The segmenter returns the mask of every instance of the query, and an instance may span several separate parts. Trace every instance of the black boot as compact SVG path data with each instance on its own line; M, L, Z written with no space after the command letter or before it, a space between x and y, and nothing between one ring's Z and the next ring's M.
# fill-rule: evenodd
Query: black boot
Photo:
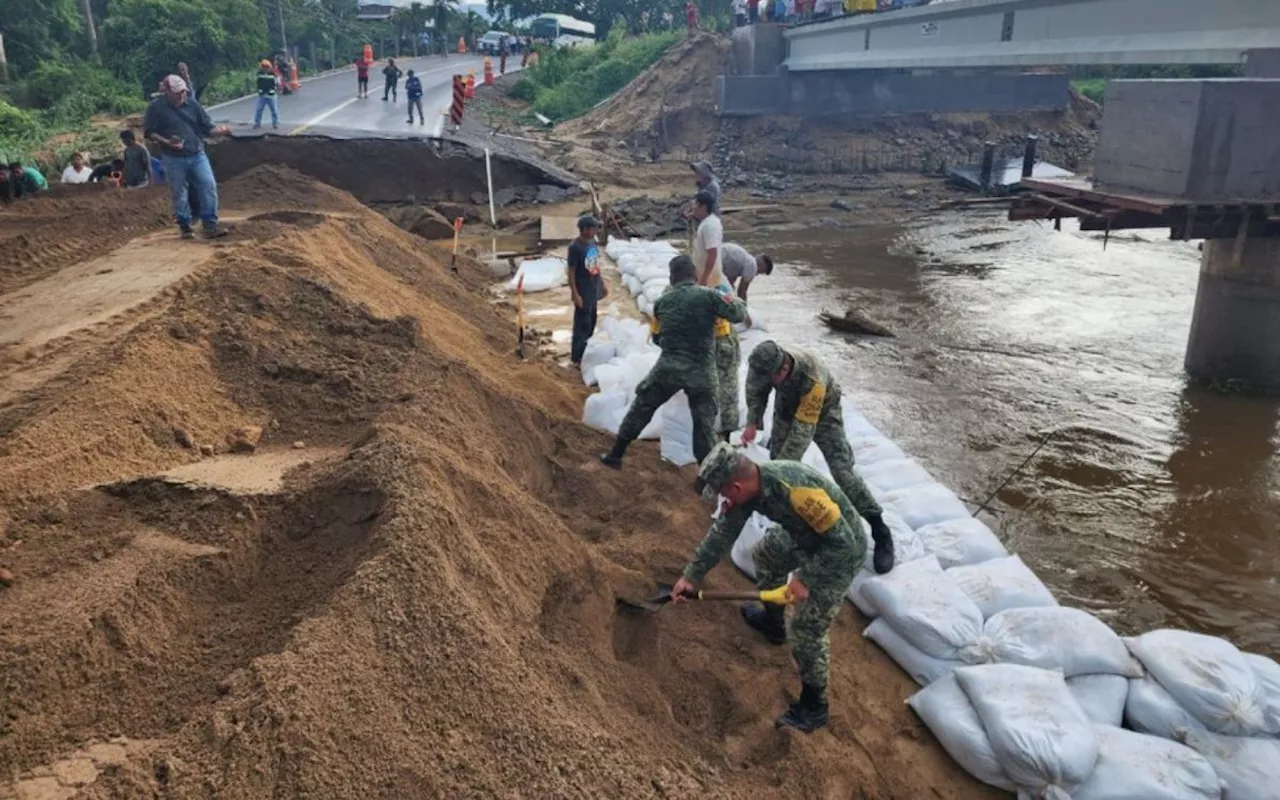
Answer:
M885 574L892 570L895 563L894 544L890 530L879 514L875 516L867 518L874 544L873 567L877 574Z
M765 605L753 604L742 606L741 611L742 615L747 624L762 634L770 644L779 645L785 644L787 640L787 634L785 624L785 609L781 606L769 604Z
M809 684L803 684L800 700L790 705L787 711L775 721L775 727L779 728L790 727L805 733L811 733L828 724L828 707L824 690Z
M616 470L622 469L622 461L630 442L621 438L616 438L612 448L609 452L600 455L600 460L604 465Z

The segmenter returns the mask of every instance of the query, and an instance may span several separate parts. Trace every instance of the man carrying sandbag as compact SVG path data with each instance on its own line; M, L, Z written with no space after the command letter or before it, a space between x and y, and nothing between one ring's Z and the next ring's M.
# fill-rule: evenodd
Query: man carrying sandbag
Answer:
M883 524L878 510L856 509L844 491L818 471L797 461L775 461L758 465L729 444L718 443L702 463L696 487L709 499L719 494L726 500L720 517L714 521L671 593L675 603L683 600L731 549L752 514L758 512L775 523L752 550L758 588L771 589L786 583L790 599L795 605L789 636L802 683L801 697L775 723L809 733L828 724L827 690L830 653L829 628L839 612L851 582L864 563L866 543L857 526L860 512L874 528ZM774 645L788 642L784 605L744 606L743 619ZM869 497L865 485L860 490Z
M695 266L689 255L679 255L669 262L669 286L655 302L651 327L654 342L662 349L658 362L636 388L636 397L621 424L612 449L601 456L601 462L618 470L629 444L639 436L659 408L682 389L688 398L693 425L693 452L699 461L706 457L714 444L717 416L714 329L718 322L739 323L747 320L746 306L738 299L695 284Z
M776 390L773 425L769 448L771 459L798 462L813 441L826 459L833 479L864 517L879 520L881 511L866 485L853 469L854 457L844 429L840 387L829 371L816 356L798 348L784 349L774 341L764 341L749 356L745 392L748 412L747 425L742 434L742 444L752 444L762 424L770 392ZM893 542L889 528L882 522L870 525L874 544L873 567L878 574L888 573L894 566Z

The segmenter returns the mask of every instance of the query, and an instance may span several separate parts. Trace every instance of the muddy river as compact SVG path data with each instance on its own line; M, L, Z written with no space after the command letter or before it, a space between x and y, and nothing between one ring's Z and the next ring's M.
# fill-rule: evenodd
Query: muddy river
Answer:
M1243 648L1280 657L1280 465L1277 424L1280 402L1218 394L1189 383L1181 367L1197 283L1199 256L1195 243L1169 242L1162 233L1114 235L1104 251L1101 235L1004 221L999 214L956 214L895 228L771 233L766 242L730 231L729 238L774 253L781 268L751 288L752 302L764 310L772 330L825 356L850 395L873 422L966 499L982 502L1043 442L1040 452L997 495L991 522L1064 602L1093 610L1125 634L1169 625L1228 636ZM897 339L859 339L829 332L815 319L818 311L842 309L847 302L897 332Z

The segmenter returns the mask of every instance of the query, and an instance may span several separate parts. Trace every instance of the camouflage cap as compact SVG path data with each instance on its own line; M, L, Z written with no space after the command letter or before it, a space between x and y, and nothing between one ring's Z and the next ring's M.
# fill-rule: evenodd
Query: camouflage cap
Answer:
M749 357L749 368L755 371L771 375L777 372L784 363L785 351L775 341L769 340L759 344L754 348Z
M694 487L704 495L710 494L713 498L718 491L733 475L736 470L742 456L740 449L728 443L722 442L716 444L709 454L705 457L700 467L698 480Z

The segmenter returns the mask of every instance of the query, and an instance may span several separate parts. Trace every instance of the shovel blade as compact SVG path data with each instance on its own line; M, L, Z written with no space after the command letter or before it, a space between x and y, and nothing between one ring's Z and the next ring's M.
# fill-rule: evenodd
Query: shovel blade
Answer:
M620 610L653 612L670 603L672 586L667 584L658 584L653 594L644 600L639 601L621 597L615 597L615 604Z

